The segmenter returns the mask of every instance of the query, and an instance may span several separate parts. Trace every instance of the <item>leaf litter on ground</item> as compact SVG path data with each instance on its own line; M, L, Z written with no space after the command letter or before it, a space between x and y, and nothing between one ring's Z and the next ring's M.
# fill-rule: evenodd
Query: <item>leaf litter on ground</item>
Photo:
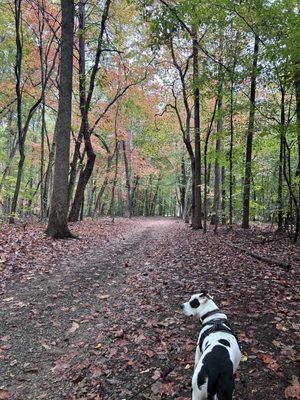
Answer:
M48 398L119 400L123 398L127 400L137 392L136 399L172 399L185 400L189 399L195 344L199 329L199 322L187 319L180 313L179 304L204 287L208 288L221 308L226 312L239 338L244 357L237 375L235 400L297 398L296 344L299 339L298 306L299 292L295 284L298 274L299 246L291 244L286 238L275 242L269 240L274 234L256 227L247 231L237 228L230 232L223 226L218 235L191 230L188 225L173 219L135 219L131 220L119 219L113 224L108 220L87 221L72 225L72 229L81 240L54 241L44 236L44 225L3 227L0 243L4 249L0 265L1 316L4 323L0 330L0 399L8 394L17 400ZM225 245L223 239L268 256L272 255L291 264L290 271L254 259ZM167 377L161 375L170 365L175 368Z

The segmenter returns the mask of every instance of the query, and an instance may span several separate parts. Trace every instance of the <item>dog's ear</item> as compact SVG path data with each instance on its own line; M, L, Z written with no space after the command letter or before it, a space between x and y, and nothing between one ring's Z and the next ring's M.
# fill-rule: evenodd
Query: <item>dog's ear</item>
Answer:
M204 297L208 299L211 299L212 301L213 297L211 296L210 296L207 290L202 290L201 293L200 297Z

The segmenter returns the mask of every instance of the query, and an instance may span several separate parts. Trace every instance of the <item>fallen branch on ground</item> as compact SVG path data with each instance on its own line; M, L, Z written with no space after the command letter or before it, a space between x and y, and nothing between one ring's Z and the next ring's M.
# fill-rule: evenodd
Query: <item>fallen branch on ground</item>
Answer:
M265 244L278 241L289 239L289 237L287 236L283 236L274 238L266 239L259 241L257 240L256 242L254 239L253 244L255 244L261 245Z
M237 245L221 240L224 244L236 249L254 258L267 263L270 264L274 264L279 266L280 267L286 269L284 270L289 270L291 266L290 265L290 264L277 259L272 256L273 257L265 257L258 254L250 251L238 245Z

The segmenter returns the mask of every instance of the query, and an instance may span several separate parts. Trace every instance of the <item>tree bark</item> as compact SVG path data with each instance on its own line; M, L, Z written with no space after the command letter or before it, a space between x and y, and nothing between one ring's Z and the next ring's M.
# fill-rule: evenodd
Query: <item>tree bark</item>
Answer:
M126 142L124 139L122 142L125 171L126 181L126 217L130 218L132 217L132 213L131 194L131 177L130 164L130 160L128 160L127 153L127 149ZM130 154L130 150L129 148L129 152Z
M193 187L194 193L194 208L193 212L192 225L193 229L202 229L201 200L201 155L200 132L200 101L199 78L199 59L198 36L195 28L193 34L193 74L194 96L194 143L195 147L194 151L195 155L194 183Z
M218 228L219 220L219 214L220 192L220 164L219 160L221 148L221 141L220 134L223 129L223 118L221 114L222 110L222 85L219 81L220 88L219 91L219 95L217 103L217 110L218 114L217 125L217 135L215 153L215 165L214 188L214 195L213 210L211 220L211 224L215 226L213 231L216 233Z
M233 100L234 84L233 80L231 80L230 91L230 137L229 158L229 225L230 229L232 229L233 223L233 149L234 133L233 108ZM235 69L236 68L233 68L233 74Z
M259 40L258 36L255 35L253 58L251 79L250 100L250 107L247 137L245 165L244 189L243 196L243 217L242 228L247 229L249 228L250 200L251 171L252 153L252 147L254 131L255 114L256 92L257 65L258 60Z
M106 169L106 173L105 177L98 194L96 198L94 211L94 215L96 215L97 212L99 216L100 214L101 206L102 202L102 198L105 192L108 185L109 178L109 174L111 169L112 162L114 155L109 153L108 156Z
M81 33L81 39L79 43L80 47L80 63L79 65L82 72L81 74L81 101L82 99L81 107L82 119L79 137L84 138L85 148L87 159L86 165L79 178L71 210L69 216L69 221L73 222L78 221L80 212L81 204L83 200L85 188L92 174L95 162L96 156L94 152L91 140L91 136L92 132L89 128L89 112L95 86L95 82L99 67L100 60L103 50L103 39L105 31L106 22L108 17L111 0L106 0L105 2L104 9L101 21L100 33L99 34L95 59L93 66L87 95L85 95L85 87L86 83L85 76L85 43L84 34ZM85 30L85 7L86 1L82 0L80 2L80 8L81 12L79 14L81 21L82 29Z
M215 104L212 116L208 130L206 136L204 146L204 233L208 232L207 231L207 225L208 203L208 188L210 177L210 169L208 172L207 161L207 157L208 147L210 136L212 131L212 127L214 122L217 106L219 101L219 97L220 93L218 93L218 96L215 102Z
M11 208L9 223L14 223L17 204L20 188L25 158L24 145L24 138L22 126L22 92L21 85L22 65L23 53L22 30L22 0L14 0L15 23L15 27L16 57L15 69L16 85L15 87L17 100L17 119L18 141L20 160L19 158L17 177Z
M280 138L279 155L279 159L278 182L278 188L277 209L278 207L277 213L277 219L278 217L277 226L278 231L283 231L283 149L284 145L285 125L285 94L282 87L281 89L281 113L280 128L279 126L280 132Z
M51 203L51 208L47 230L47 234L56 238L67 238L72 236L68 228L67 220L68 208L68 175L69 169L70 147L71 118L72 114L72 91L73 69L74 19L74 0L61 0L62 18L61 45L61 64L59 94L59 103L58 112L55 130L56 149L55 160L53 189Z
M295 63L294 82L295 86L296 104L296 118L297 116L296 125L297 138L298 150L298 164L296 172L296 176L300 176L300 63L299 61ZM300 203L300 198L299 201Z
M221 221L222 225L226 225L227 221L226 214L226 174L225 166L222 166L221 171L221 181L222 187L221 206L221 212L222 210Z
M183 155L182 154L181 161L181 178L179 179L180 187L179 186L180 192L180 211L181 217L183 217L185 210L186 191L187 181L186 173L185 160Z

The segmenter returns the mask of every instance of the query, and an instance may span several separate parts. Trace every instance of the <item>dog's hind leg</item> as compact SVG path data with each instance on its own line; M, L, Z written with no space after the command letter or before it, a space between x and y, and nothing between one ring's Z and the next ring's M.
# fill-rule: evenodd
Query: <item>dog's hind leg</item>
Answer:
M208 393L207 391L208 385L208 380L202 368L197 368L197 369L194 373L192 383L193 390L192 395L192 400L206 400L209 398L207 397Z

